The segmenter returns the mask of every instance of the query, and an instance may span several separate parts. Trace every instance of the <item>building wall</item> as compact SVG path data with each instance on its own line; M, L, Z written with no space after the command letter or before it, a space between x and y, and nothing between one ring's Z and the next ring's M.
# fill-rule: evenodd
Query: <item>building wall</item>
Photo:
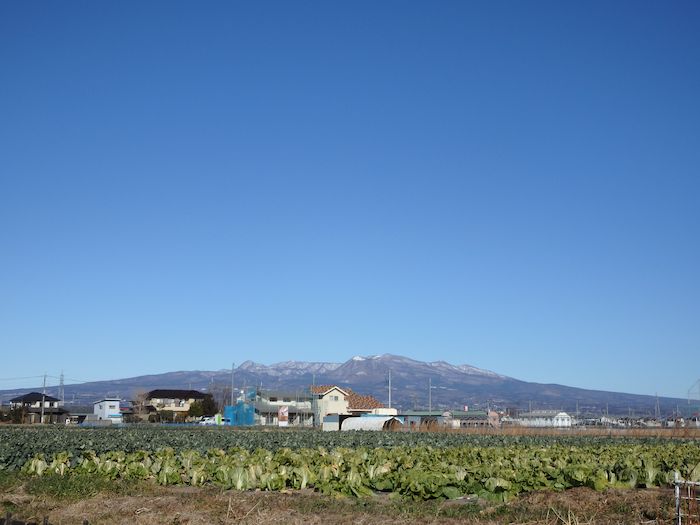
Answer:
M98 420L108 420L114 423L122 423L122 417L120 409L120 401L117 399L105 399L94 404L94 413L98 418Z
M41 401L37 401L32 403L13 403L10 405L14 408L18 408L24 406L28 408L32 408L41 409L41 405L42 405ZM55 408L59 407L59 401L44 401L44 408Z
M386 408L379 408L373 409L369 412L372 414L379 415L393 416L396 416L398 413L397 409L393 408L388 408L384 407Z
M519 421L522 426L534 427L568 428L572 426L572 418L567 414L562 412L555 415L523 418Z
M166 411L181 412L185 412L189 411L190 407L196 400L192 398L187 400L173 399L162 399L154 398L149 400L149 404L155 407L157 411L168 410Z
M325 416L329 414L348 414L348 403L344 394L336 388L333 388L319 400L320 418L322 422Z

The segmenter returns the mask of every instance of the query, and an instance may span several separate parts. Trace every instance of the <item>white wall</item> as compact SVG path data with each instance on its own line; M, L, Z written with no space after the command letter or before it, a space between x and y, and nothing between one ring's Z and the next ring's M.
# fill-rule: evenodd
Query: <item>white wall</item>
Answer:
M106 420L111 421L114 423L122 423L122 415L120 409L120 400L116 399L106 399L96 402L94 405L94 413L98 418L98 420Z
M348 403L343 392L336 388L333 388L319 400L320 419L323 421L323 417L329 414L348 414Z

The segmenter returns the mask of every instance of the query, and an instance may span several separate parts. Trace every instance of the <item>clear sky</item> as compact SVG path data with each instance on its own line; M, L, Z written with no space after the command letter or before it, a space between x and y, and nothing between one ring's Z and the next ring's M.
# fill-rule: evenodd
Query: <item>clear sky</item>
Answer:
M634 2L374 2L0 2L0 388L37 385L37 380L10 380L45 373L83 380L112 379L184 369L217 370L248 359L268 364L288 359L344 361L355 355L394 353L418 359L467 363L525 380L638 393L683 396L700 376L700 9L698 1Z

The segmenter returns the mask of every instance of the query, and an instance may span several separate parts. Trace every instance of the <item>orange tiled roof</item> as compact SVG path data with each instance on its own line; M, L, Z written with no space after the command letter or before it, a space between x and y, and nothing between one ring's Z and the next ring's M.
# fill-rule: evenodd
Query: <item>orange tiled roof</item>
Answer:
M350 392L347 398L348 402L348 408L351 410L369 410L377 408L383 408L384 405L371 395L361 395L354 392Z
M383 404L371 395L362 395L354 392L350 389L346 387L340 387L336 385L313 385L311 388L311 392L315 394L322 394L334 388L338 388L342 391L347 393L348 408L351 410L369 410L377 408L384 408Z
M349 389L345 388L338 387L337 385L315 385L311 386L311 393L318 394L322 394L333 388L338 388L341 390L345 392L349 392Z

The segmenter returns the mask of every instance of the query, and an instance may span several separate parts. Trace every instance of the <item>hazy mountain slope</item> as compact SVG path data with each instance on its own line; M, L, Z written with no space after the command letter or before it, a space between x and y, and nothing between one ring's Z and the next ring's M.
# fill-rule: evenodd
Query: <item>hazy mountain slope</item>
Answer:
M596 414L606 410L611 413L644 415L654 413L656 401L655 397L583 389L554 384L541 384L522 381L468 365L454 365L443 361L423 362L400 356L386 354L378 356L356 356L343 363L289 361L268 365L245 361L234 369L233 380L236 388L251 387L290 392L302 392L312 384L335 384L373 395L383 402L388 402L388 380L391 372L392 404L401 409L427 408L431 401L433 409L459 408L465 405L481 408L489 406L500 408L552 408ZM157 388L190 388L213 393L216 397L229 399L232 376L230 369L215 371L181 371L65 386L65 402L90 403L104 396L114 395L133 400L137 393ZM658 398L662 414L670 414L683 400L667 398ZM5 403L11 398L33 390L41 391L41 387L0 391L0 401ZM57 396L57 387L47 390L50 395Z

